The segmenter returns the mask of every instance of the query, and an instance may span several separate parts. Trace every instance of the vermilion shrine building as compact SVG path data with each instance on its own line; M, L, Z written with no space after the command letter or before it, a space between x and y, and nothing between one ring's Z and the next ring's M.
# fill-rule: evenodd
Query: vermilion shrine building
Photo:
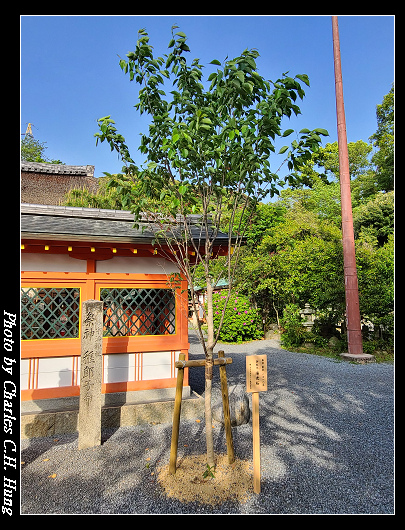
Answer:
M177 266L168 259L168 255L152 246L153 232L148 224L145 230L133 228L133 216L130 212L27 203L21 205L21 276L21 396L22 404L34 403L41 409L55 410L77 401L80 393L81 305L84 300L95 299L104 301L103 358L103 382L102 387L105 403L138 401L144 399L170 399L174 396L176 381L175 362L181 352L188 358L188 298L186 281L182 280L174 290L167 281L170 274L179 272ZM219 234L217 241L218 250L226 251L229 238L224 234ZM189 392L188 379L185 373L184 389Z

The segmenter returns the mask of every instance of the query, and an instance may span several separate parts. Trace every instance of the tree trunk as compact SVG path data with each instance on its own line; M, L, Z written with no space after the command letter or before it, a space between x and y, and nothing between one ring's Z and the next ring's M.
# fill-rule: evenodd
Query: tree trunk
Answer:
M213 315L213 290L210 279L208 277L207 286L207 314L208 336L206 346L205 382L205 419L206 435L207 457L207 464L211 467L215 465L214 457L213 442L212 417L211 401L213 372L213 358L214 338Z
M212 417L211 403L212 385L212 376L210 380L207 376L207 370L209 370L208 360L207 358L206 362L205 395L205 417L206 437L207 459L207 464L211 467L215 465L214 457L213 440ZM210 370L212 374L212 364L210 364Z

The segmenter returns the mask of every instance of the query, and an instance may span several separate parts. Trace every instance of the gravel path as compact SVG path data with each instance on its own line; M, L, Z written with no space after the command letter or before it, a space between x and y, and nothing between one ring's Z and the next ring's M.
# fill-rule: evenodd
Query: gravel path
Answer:
M261 495L251 494L245 502L228 501L216 506L180 502L165 495L157 481L156 466L169 463L172 418L165 424L128 427L103 432L103 445L97 448L77 451L77 435L60 435L56 438L22 440L21 509L22 514L352 514L394 514L394 418L394 366L389 364L356 365L306 354L293 353L280 349L277 342L269 340L240 345L221 345L217 347L233 357L233 363L227 367L228 383L245 385L245 356L251 354L268 354L268 392L260 394L261 480ZM205 452L205 422L181 421L178 457ZM252 459L252 422L233 429L235 452L238 458ZM190 369L190 387L200 395L204 389L204 369ZM214 430L215 452L226 453L224 428L217 424ZM192 334L190 359L198 356L201 349ZM214 384L219 386L219 374L215 369Z

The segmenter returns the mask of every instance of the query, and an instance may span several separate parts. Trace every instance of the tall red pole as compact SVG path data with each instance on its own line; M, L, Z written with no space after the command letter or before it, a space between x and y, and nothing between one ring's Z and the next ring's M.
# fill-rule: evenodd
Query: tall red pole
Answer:
M348 345L348 355L363 355L363 350L359 304L358 285L355 252L353 221L351 198L349 165L343 93L338 22L338 16L332 16L333 42L336 98L337 124L339 156L339 164L341 199L342 229L345 286L346 306L346 314Z

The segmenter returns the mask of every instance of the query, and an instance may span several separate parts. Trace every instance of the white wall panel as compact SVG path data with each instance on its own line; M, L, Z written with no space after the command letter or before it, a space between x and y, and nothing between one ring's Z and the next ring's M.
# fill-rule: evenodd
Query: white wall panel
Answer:
M45 388L61 387L66 386L71 386L72 382L73 366L73 357L58 357L56 358L43 358L39 359L38 382L38 389Z
M20 365L20 380L21 390L27 390L29 387L29 359L22 359Z
M98 261L96 264L96 272L111 273L157 274L170 274L179 270L176 265L162 258L137 257L135 254L134 257L126 257L116 256L108 260Z
M63 254L28 253L21 253L21 271L30 271L63 272L86 272L87 262L84 260L75 259Z
M113 354L113 355L104 355L104 383L110 383L130 381L135 381L135 354Z
M171 352L169 351L167 352L152 352L143 354L142 369L142 379L144 380L163 379L171 377Z

